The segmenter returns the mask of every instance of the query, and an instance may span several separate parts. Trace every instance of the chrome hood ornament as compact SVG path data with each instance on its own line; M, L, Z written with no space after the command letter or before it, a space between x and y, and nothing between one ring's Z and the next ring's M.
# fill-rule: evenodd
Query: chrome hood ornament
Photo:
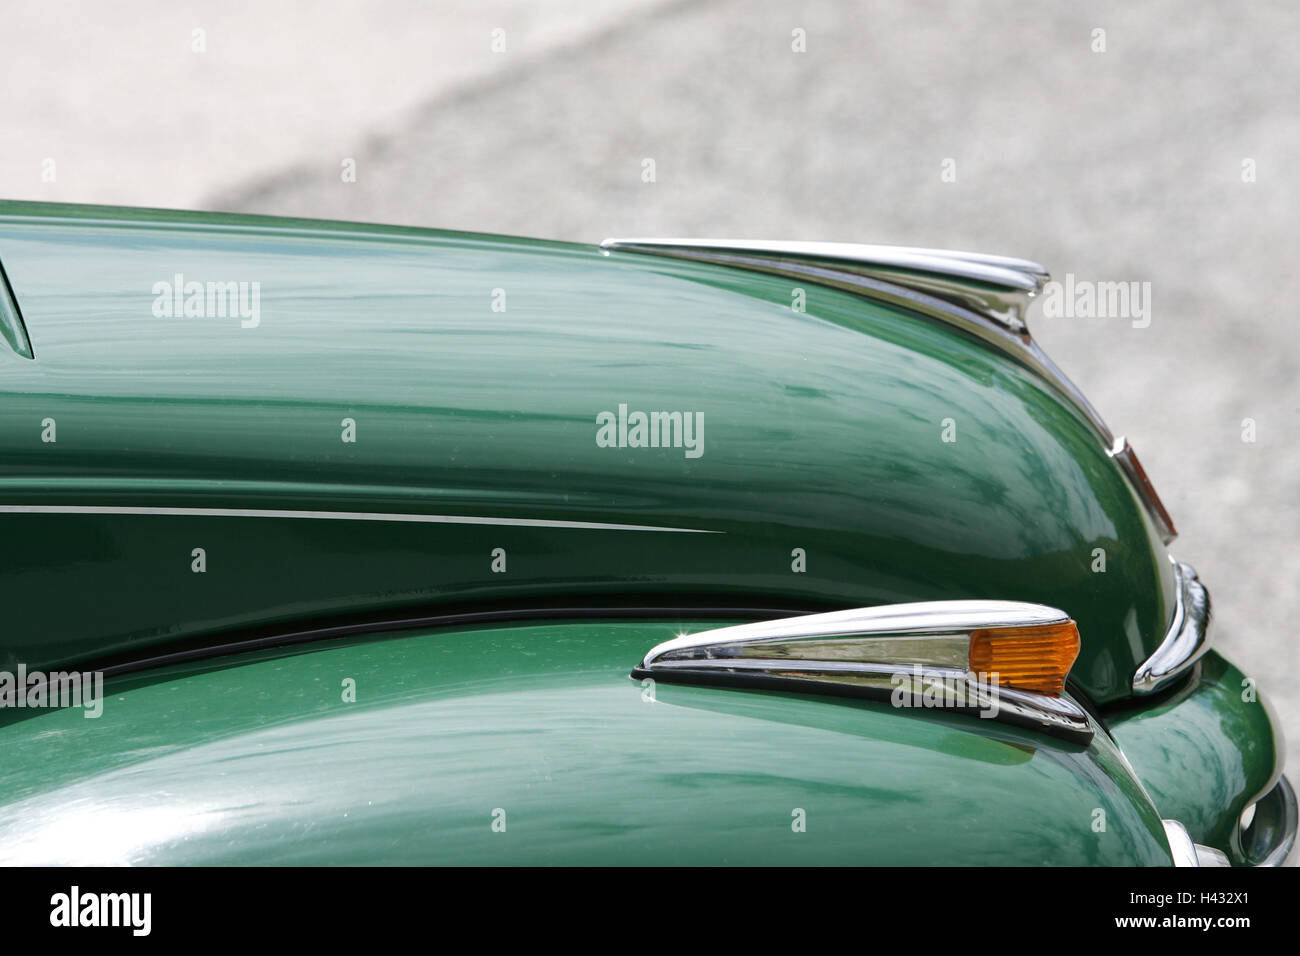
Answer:
M887 298L901 288L963 308L1018 335L1028 336L1025 317L1032 300L1050 278L1048 272L1038 263L1010 257L910 247L835 242L662 238L605 239L601 249L632 251L727 265L808 280L862 294ZM925 306L925 300L912 296L911 307Z

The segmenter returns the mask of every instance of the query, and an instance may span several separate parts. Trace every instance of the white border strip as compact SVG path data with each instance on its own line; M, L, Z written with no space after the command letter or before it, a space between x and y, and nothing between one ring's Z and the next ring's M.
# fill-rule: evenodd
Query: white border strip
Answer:
M125 506L37 505L6 505L0 505L0 514L107 515L267 518L477 525L591 530L659 532L697 534L719 534L724 532L696 529L595 522L537 519L425 514L290 510Z

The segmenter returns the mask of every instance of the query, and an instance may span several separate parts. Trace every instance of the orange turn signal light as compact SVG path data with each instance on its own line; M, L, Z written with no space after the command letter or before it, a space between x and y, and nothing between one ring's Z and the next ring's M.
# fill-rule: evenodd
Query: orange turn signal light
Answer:
M1079 652L1080 640L1075 622L1068 619L1060 622L1028 626L977 629L971 632L969 663L971 671L978 675L996 676L997 683L1002 686L1054 696L1063 693L1066 677Z

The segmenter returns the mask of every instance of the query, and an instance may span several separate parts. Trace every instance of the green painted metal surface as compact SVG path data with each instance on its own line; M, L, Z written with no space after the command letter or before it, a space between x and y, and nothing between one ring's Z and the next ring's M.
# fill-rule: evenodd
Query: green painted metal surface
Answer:
M1194 841L1226 851L1236 863L1242 862L1236 827L1243 809L1272 788L1283 768L1286 747L1264 698L1240 670L1213 651L1203 658L1194 679L1159 700L1114 713L1109 720L1111 730L1162 814L1183 821Z
M1158 815L1104 732L1086 749L975 718L895 711L885 703L657 684L652 695L626 675L647 648L676 632L712 622L593 622L434 631L227 658L108 680L102 717L87 720L81 710L7 712L0 720L0 863L307 864L1157 864L1169 864ZM355 703L342 700L347 679L355 682ZM1105 832L1094 830L1098 809L1105 812Z
M1072 677L1098 703L1125 696L1133 671L1162 637L1170 617L1171 570L1138 501L1092 432L1049 384L959 331L836 291L807 288L807 313L791 311L791 283L772 277L556 243L303 221L0 203L0 256L21 307L35 359L0 349L0 503L6 506L294 510L428 515L494 523L424 523L183 514L1 514L0 598L8 612L0 663L46 666L111 656L143 656L164 643L201 644L250 627L284 627L346 615L401 615L453 605L620 603L821 609L929 599L1003 598L1057 605L1079 620L1084 647ZM600 447L596 419L620 407L703 414L701 455L682 447ZM162 316L178 275L186 282L245 283L247 315ZM651 526L672 531L572 527L563 522ZM344 418L354 421L356 442L343 442ZM194 573L194 549L203 548L207 570ZM1096 548L1106 551L1106 572L1093 571ZM806 553L806 572L793 571L795 548ZM493 570L495 549L504 549L506 571ZM941 440L951 418L957 441Z

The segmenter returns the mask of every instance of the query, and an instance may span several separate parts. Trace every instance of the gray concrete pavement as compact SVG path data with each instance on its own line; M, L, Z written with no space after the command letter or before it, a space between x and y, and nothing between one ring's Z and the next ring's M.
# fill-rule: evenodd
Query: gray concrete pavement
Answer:
M1280 712L1291 740L1300 742L1300 648L1292 624L1300 610L1300 352L1292 314L1300 297L1300 106L1300 10L1288 2L1074 3L794 0L527 4L380 5L303 18L252 3L212 8L132 1L144 20L83 29L84 14L9 16L0 65L9 113L0 170L8 195L213 208L394 222L592 241L623 233L849 240L954 247L1027 256L1081 280L1151 282L1151 325L1137 329L1129 318L1042 318L1032 322L1037 336L1118 431L1130 437L1183 531L1174 551L1198 567L1215 596L1218 645L1255 675ZM210 18L217 59L197 60L186 47L190 25ZM56 185L31 180L43 155L70 156ZM506 54L488 53L486 30L500 23L510 39ZM12 27L46 20L81 44L33 30L26 38ZM358 182L340 181L340 157L357 158ZM656 161L656 182L641 182L643 159ZM51 72L41 52L59 49L61 70ZM791 50L794 30L806 31L806 53ZM1256 441L1241 440L1245 418L1255 420Z
M207 196L244 179L306 160L329 161L337 176L342 158L356 155L371 138L388 133L399 136L420 104L448 90L488 81L525 63L559 52L661 0L443 0L392 0L325 4L260 0L124 0L111 4L74 0L6 0L0 20L0 143L0 180L5 198L193 208Z

